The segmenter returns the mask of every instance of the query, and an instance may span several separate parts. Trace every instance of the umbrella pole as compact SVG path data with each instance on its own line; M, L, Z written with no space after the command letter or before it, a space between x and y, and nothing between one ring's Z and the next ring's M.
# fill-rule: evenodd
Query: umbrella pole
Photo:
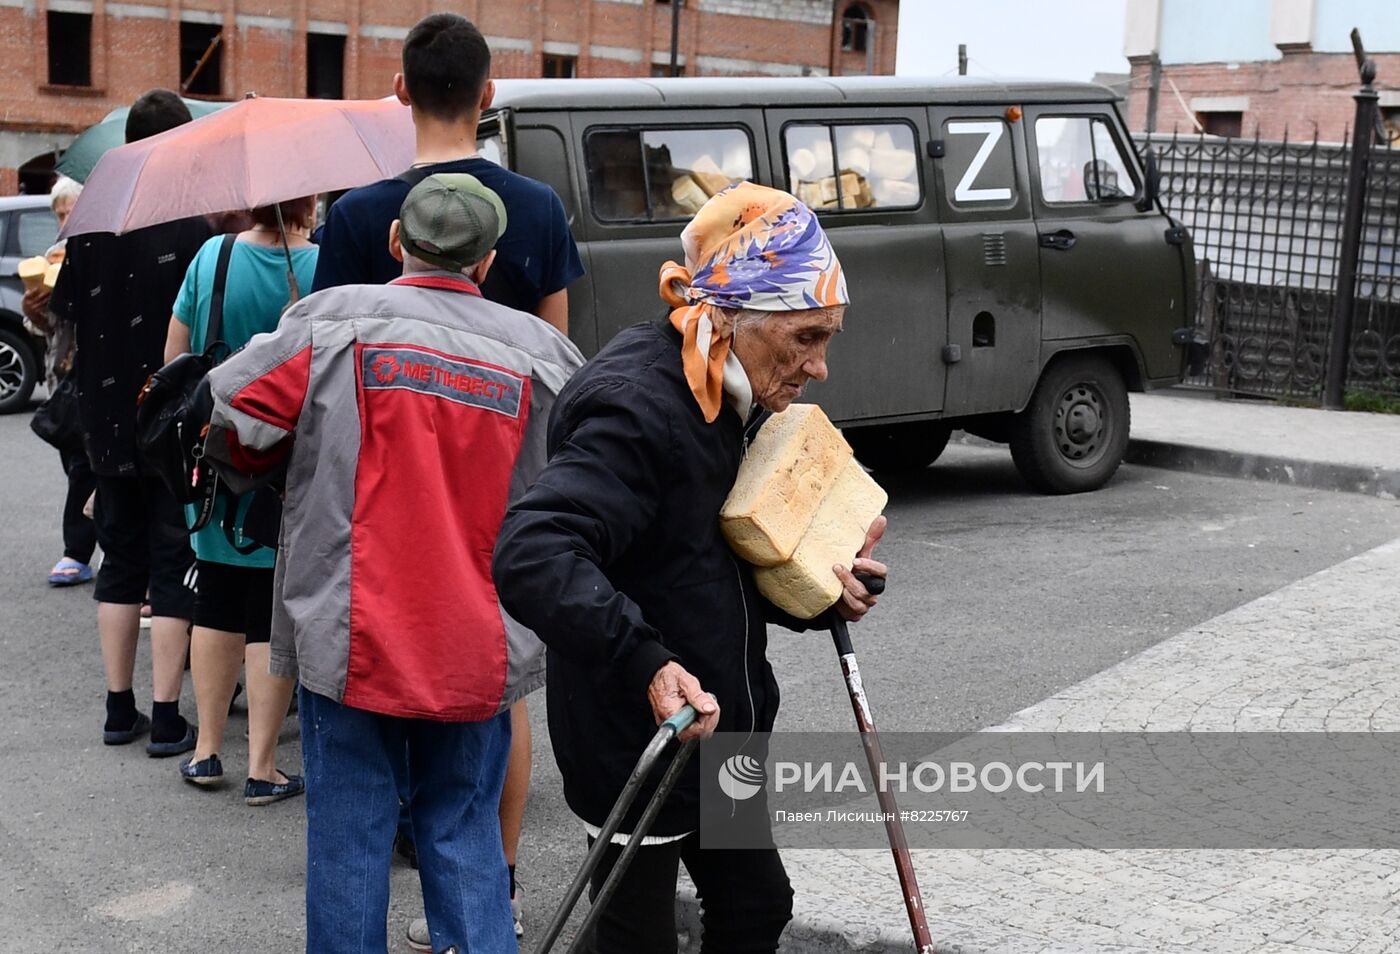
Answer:
M289 305L297 302L301 296L294 272L286 229L279 203L274 203L273 206L277 222L279 234L286 259L287 269L287 278L290 295Z

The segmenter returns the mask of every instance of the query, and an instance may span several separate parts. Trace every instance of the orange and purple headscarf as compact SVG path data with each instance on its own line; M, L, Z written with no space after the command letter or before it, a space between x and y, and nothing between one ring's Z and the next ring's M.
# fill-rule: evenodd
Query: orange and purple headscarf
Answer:
M743 181L711 196L681 234L686 266L668 260L660 269L660 295L673 308L669 321L683 334L682 356L688 383L708 423L718 416L727 387L748 393L748 380L730 348L735 324L724 310L795 311L849 304L844 275L830 242L811 210L788 193Z

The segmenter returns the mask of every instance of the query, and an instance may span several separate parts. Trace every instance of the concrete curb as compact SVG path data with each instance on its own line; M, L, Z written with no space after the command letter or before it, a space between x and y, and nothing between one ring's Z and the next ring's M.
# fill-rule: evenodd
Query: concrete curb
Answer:
M1236 452L1211 448L1143 439L1130 439L1124 458L1125 463L1235 478L1253 479L1330 491L1357 493L1389 500L1400 498L1400 470L1355 464L1341 464Z

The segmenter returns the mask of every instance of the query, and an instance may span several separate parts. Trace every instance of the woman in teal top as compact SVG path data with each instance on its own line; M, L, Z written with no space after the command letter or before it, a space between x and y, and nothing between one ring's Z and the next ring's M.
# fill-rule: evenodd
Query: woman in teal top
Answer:
M269 656L275 551L246 537L244 527L252 495L234 496L221 491L209 524L191 535L197 561L196 596L191 644L191 673L200 727L194 754L179 766L182 778L202 787L222 784L223 767L219 757L228 713L241 666L246 668L249 721L249 763L244 796L249 805L262 805L303 793L302 777L281 773L276 766L276 742L290 703L295 680L270 675ZM296 297L288 281L288 254L298 289L309 290L315 273L318 249L308 240L315 216L315 196L281 203L280 208L288 245L284 249L274 206L253 210L254 227L238 234L231 252L225 284L220 338L232 350L238 350L255 335L275 329L284 310ZM210 304L223 236L213 237L201 248L189 266L174 306L166 348L166 361L183 352L201 352L207 347Z

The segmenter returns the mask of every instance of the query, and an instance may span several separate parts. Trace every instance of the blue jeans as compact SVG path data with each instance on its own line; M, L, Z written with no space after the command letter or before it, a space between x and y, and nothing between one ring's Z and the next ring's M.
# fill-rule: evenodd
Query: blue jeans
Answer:
M394 764L407 753L411 783L410 807L417 843L424 906L435 951L455 944L463 954L517 954L509 896L509 877L502 846L498 809L510 747L510 712L479 723L449 723L392 717L348 707L301 687L299 709L306 780L307 836L307 954L385 954L392 845L400 811Z

